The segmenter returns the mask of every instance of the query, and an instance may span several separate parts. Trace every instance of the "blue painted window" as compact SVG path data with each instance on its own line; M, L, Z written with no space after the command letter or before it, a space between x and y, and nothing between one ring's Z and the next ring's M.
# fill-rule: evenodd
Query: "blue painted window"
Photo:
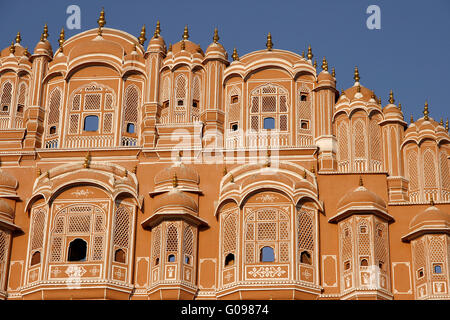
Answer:
M98 116L92 115L88 115L90 116L86 116L84 120L84 131L97 131L99 126L99 123Z
M262 262L274 262L274 251L272 247L270 247L266 246L261 249L260 260Z
M269 118L264 118L264 129L275 129L275 119L271 117L267 117Z
M127 126L126 130L128 134L129 133L135 133L135 125L132 123L128 123Z

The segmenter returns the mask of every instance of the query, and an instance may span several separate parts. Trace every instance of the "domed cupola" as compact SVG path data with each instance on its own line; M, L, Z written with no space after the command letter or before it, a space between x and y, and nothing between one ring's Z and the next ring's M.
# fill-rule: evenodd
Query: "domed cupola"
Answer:
M14 210L5 200L1 199L0 200L0 221L4 219L9 220L13 220L14 218Z
M48 28L47 24L45 24L43 33L42 34L40 40L35 47L32 58L36 56L40 56L42 55L47 56L50 58L54 57L53 56L53 52L52 47L50 43L47 39L49 35L48 32Z
M147 47L146 54L146 56L149 52L154 51L161 51L165 53L166 51L166 45L164 39L161 35L160 21L158 19L156 26L153 37L151 38ZM140 40L141 42L142 32L141 30L141 35Z
M439 233L450 234L450 214L447 213L436 207L433 200L430 201L430 206L413 217L409 225L409 233L402 237L402 241L408 242L422 235L429 233L434 234Z
M228 60L228 55L226 51L222 45L218 42L219 40L218 30L216 27L214 31L213 41L208 47L206 51L205 59L215 59Z
M318 75L317 80L319 83L319 85L324 85L328 83L334 87L335 87L335 79L333 75L328 72L328 64L326 59L324 56L322 64L322 72Z
M328 220L331 222L338 222L353 214L361 214L372 213L383 218L388 221L394 221L393 217L388 214L386 202L380 197L365 187L363 184L362 178L360 176L359 186L344 195L337 204L337 214Z
M393 92L391 89L389 97L389 104L384 107L382 111L385 117L385 120L396 120L403 121L403 114L400 108L400 103L398 108L395 104L394 105L395 101L393 96Z
M196 170L189 166L184 165L181 161L177 161L171 166L162 170L156 174L154 179L155 185L155 192L164 190L168 190L172 184L174 175L177 177L177 184L180 189L194 191L198 191L199 175Z
M10 195L11 196L16 194L15 191L18 187L18 183L17 179L10 174L2 170L0 170L0 196L6 196Z
M203 59L204 55L203 51L199 45L189 40L189 35L188 26L186 25L183 33L182 40L176 43L172 46L172 54L176 57L181 56L198 57Z

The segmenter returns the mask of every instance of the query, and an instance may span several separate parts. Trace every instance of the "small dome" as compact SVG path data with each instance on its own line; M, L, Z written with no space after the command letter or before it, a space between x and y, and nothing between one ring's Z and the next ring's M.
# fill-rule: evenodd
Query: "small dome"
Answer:
M447 225L445 226L450 227L450 215L444 212L438 208L433 205L426 209L415 216L413 218L410 223L409 227L411 230L420 227L429 226L433 226L434 228L438 226Z
M13 219L14 217L14 211L12 207L5 201L1 199L0 200L0 216L3 215L9 218Z
M182 46L184 46L184 51L190 52L192 54L200 54L204 57L204 53L200 46L200 45L194 43L194 42L187 40L183 40L173 44L172 48L172 52L174 55L180 53L182 50ZM181 44L184 42L184 45Z
M199 184L199 176L195 169L192 168L181 163L177 163L162 170L155 175L154 181L156 185L167 183L172 183L175 173L179 183L181 184L184 182Z
M2 170L0 170L0 187L5 187L10 188L15 190L17 188L18 182L16 178L10 174Z
M328 72L326 71L321 71L317 78L318 82L324 81L328 81L335 82L335 80L333 76Z
M358 86L354 86L349 88L344 91L345 96L351 101L358 99L367 102L371 99L374 94L375 93L371 90L365 87L360 85L359 88L360 93L359 91L358 93Z
M346 208L354 205L359 206L371 205L375 205L376 207L380 207L385 210L386 208L386 204L384 200L380 197L363 186L360 186L345 194L338 203L337 207L339 212L340 211Z
M212 42L208 47L206 51L206 57L213 56L219 56L225 59L228 59L228 55L226 51L222 45L220 43Z
M34 55L47 55L51 57L53 56L53 53L51 45L49 41L47 40L43 40L45 41L39 41L36 46L34 50Z
M403 120L403 114L401 110L396 106L393 104L389 104L382 109L384 110L382 110L385 116L385 119L398 119Z
M157 35L159 36L155 38L154 35L150 40L147 48L147 52L150 51L151 48L158 48L158 47L164 50L165 52L166 48L166 45L164 39L161 35Z
M175 188L170 191L157 198L154 203L155 212L159 211L165 208L169 209L172 208L178 208L180 207L188 209L195 212L198 212L198 207L196 203L193 198L189 196L185 193L177 188Z

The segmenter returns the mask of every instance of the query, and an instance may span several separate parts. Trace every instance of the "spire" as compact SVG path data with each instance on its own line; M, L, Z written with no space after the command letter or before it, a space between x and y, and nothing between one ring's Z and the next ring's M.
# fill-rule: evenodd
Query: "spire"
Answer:
M91 159L90 152L89 150L85 157L83 167L85 168L89 168L90 161Z
M59 40L58 40L60 48L60 51L63 52L63 44L65 40L65 33L64 28L62 28L60 34Z
M184 32L182 38L184 40L188 40L189 36L188 30L188 26L186 25L184 29Z
M185 42L183 39L181 42L181 50L185 50Z
M311 47L309 44L308 49L308 51L307 56L308 60L312 60L313 56Z
M401 103L398 103L398 107L401 112L402 110L402 108Z
M161 31L160 26L160 22L158 19L154 33L154 38L158 38L160 34Z
M391 88L389 96L389 102L390 104L394 104L395 100L394 101L393 92Z
M423 113L424 115L424 119L428 121L429 119L428 103L426 100Z
M360 93L361 91L361 87L359 84L357 87L357 92Z
M359 186L363 186L363 180L361 175L359 178Z
M24 56L28 57L30 55L28 49L28 47L26 47L23 53Z
M327 61L325 57L323 57L322 68L324 71L328 71L328 65Z
M448 132L449 129L449 123L448 118L446 121L445 128Z
M336 76L335 69L333 66L332 71L332 76L335 77Z
M146 29L144 24L141 29L140 35L139 38L139 42L141 45L145 45L144 44L147 39L146 38Z
M168 48L168 52L171 52L172 50L172 44L170 43Z
M302 51L302 56L301 54L302 58L305 58L305 51Z
M234 48L232 56L234 62L235 61L239 61L239 57L237 51L237 50L238 49Z
M355 83L360 81L359 71L357 66L355 66L354 73L354 77L353 77L355 81Z
M12 40L11 45L9 49L10 53L14 55L15 51L14 40L13 42Z
M315 58L313 65L314 68L317 68L317 61Z
M345 94L345 93L344 89L341 89L341 96L344 96Z
M440 121L440 125L443 126L444 126L443 122L443 118L441 116Z
M105 16L104 8L103 7L100 13L99 19L97 21L99 27L98 30L98 35L101 36L102 34L102 29L106 23Z
M22 40L20 32L18 32L15 39L16 44L20 44L21 40Z
M47 40L48 36L49 36L48 31L48 27L46 23L44 26L43 32L41 36L41 41L43 41Z
M413 123L414 121L413 116L411 113L410 119L410 123Z
M218 30L216 27L214 30L213 41L214 43L218 43L219 39L220 39L218 34Z
M178 186L178 181L176 173L174 173L172 181L172 185L174 189L175 188Z
M271 33L269 32L267 36L267 40L266 45L268 51L271 51L273 47L272 36L271 38Z

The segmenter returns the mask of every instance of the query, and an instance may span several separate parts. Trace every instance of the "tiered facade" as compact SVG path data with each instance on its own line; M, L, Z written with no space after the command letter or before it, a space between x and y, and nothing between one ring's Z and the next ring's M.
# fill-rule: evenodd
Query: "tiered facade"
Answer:
M180 41L167 47L158 27L146 46L145 27L138 38L122 31L105 27L104 11L97 29L85 31L66 40L61 30L58 49L53 53L46 27L32 54L22 46L20 34L0 55L0 299L449 299L450 235L450 186L449 170L450 140L447 126L432 119L426 104L423 117L407 125L391 91L388 104L383 106L373 91L361 85L357 67L354 86L340 92L336 88L336 77L324 57L319 73L310 47L306 56L274 48L269 34L265 49L239 57L235 49L230 62L216 32L206 51L189 39L187 26Z

